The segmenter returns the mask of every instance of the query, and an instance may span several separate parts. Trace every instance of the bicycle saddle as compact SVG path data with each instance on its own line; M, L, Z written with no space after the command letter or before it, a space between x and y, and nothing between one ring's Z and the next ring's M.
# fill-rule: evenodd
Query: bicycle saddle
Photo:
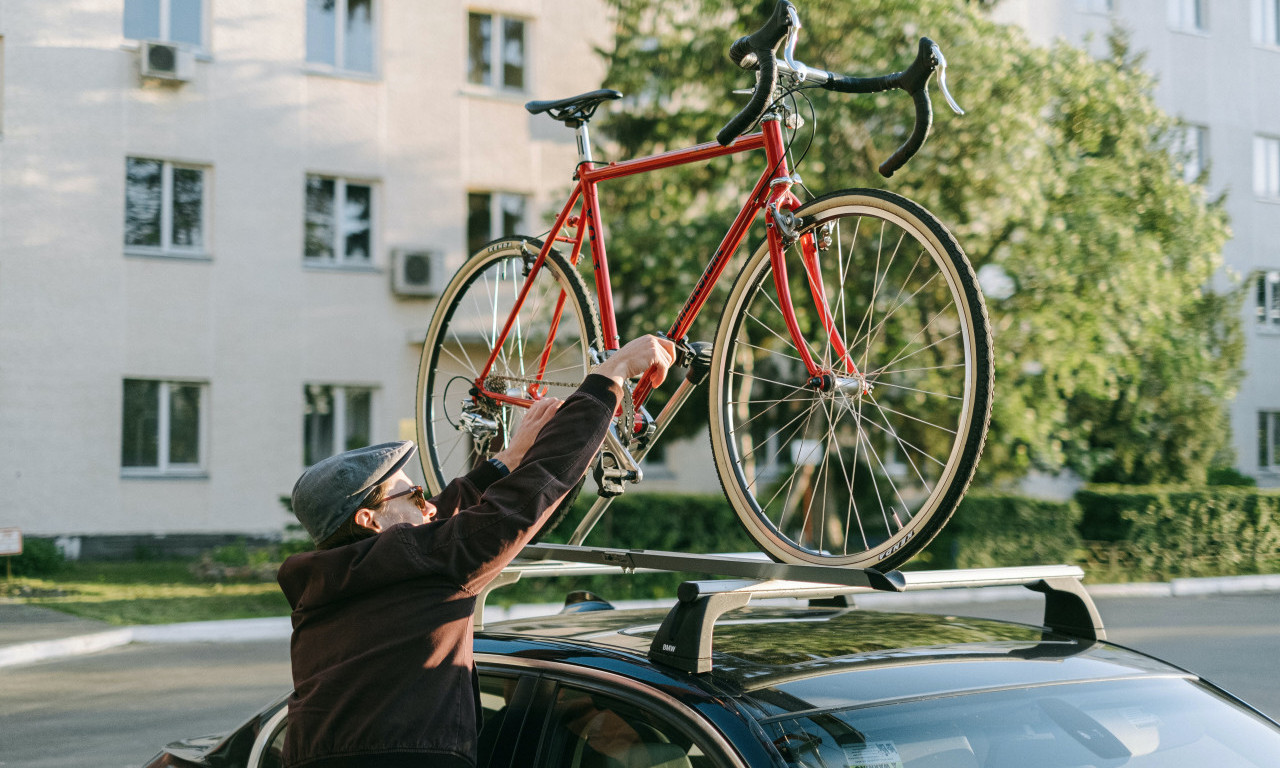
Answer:
M525 104L525 109L532 114L548 113L553 119L563 122L570 127L577 127L580 123L587 122L603 102L623 98L623 93L610 89L600 89L563 99L555 100L532 101Z

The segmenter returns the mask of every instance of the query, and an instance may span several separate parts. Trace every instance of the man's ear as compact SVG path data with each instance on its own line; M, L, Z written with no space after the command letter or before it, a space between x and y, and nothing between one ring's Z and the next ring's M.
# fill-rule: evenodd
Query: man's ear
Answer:
M382 532L382 527L376 518L376 514L373 510L366 508L360 508L354 516L354 522L361 526L378 533Z

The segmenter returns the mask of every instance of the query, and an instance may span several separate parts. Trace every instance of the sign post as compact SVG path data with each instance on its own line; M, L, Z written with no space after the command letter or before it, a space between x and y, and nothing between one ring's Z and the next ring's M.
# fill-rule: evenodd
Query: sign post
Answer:
M7 579L12 582L12 556L22 554L23 548L22 534L20 528L0 528L0 556L6 556L6 563Z

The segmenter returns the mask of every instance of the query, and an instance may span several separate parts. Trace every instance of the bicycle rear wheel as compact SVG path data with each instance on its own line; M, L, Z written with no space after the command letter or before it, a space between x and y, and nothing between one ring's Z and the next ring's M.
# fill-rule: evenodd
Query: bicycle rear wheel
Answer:
M814 200L796 212L801 237L786 250L788 292L809 353L826 376L811 377L789 332L777 297L767 243L752 256L736 282L721 319L711 364L711 441L722 486L741 521L764 551L779 561L892 569L922 549L952 515L973 475L986 436L993 386L990 331L986 311L972 268L950 233L927 211L903 197L879 190L846 190ZM820 289L829 308L827 316L849 353L842 358L813 294ZM811 280L801 262L804 244L816 248L819 280Z
M517 237L490 242L463 265L441 296L427 333L420 362L416 402L417 430L424 477L433 494L503 447L517 426L524 409L473 391L511 313L542 244L534 239ZM559 252L551 250L532 282L521 308L483 383L488 392L528 399L531 386L541 393L565 398L577 387L591 367L590 349L600 341L599 321L581 276ZM481 428L464 426L464 414L471 420L482 419L497 429L490 439ZM545 534L558 520L558 516L542 528Z

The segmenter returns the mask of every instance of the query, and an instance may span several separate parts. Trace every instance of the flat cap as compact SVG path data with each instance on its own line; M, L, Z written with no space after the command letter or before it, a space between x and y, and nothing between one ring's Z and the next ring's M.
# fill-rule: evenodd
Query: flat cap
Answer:
M308 468L296 482L292 492L292 511L317 544L331 536L353 516L370 490L402 468L415 453L415 445L409 441L397 441L370 446L345 452L325 459Z

